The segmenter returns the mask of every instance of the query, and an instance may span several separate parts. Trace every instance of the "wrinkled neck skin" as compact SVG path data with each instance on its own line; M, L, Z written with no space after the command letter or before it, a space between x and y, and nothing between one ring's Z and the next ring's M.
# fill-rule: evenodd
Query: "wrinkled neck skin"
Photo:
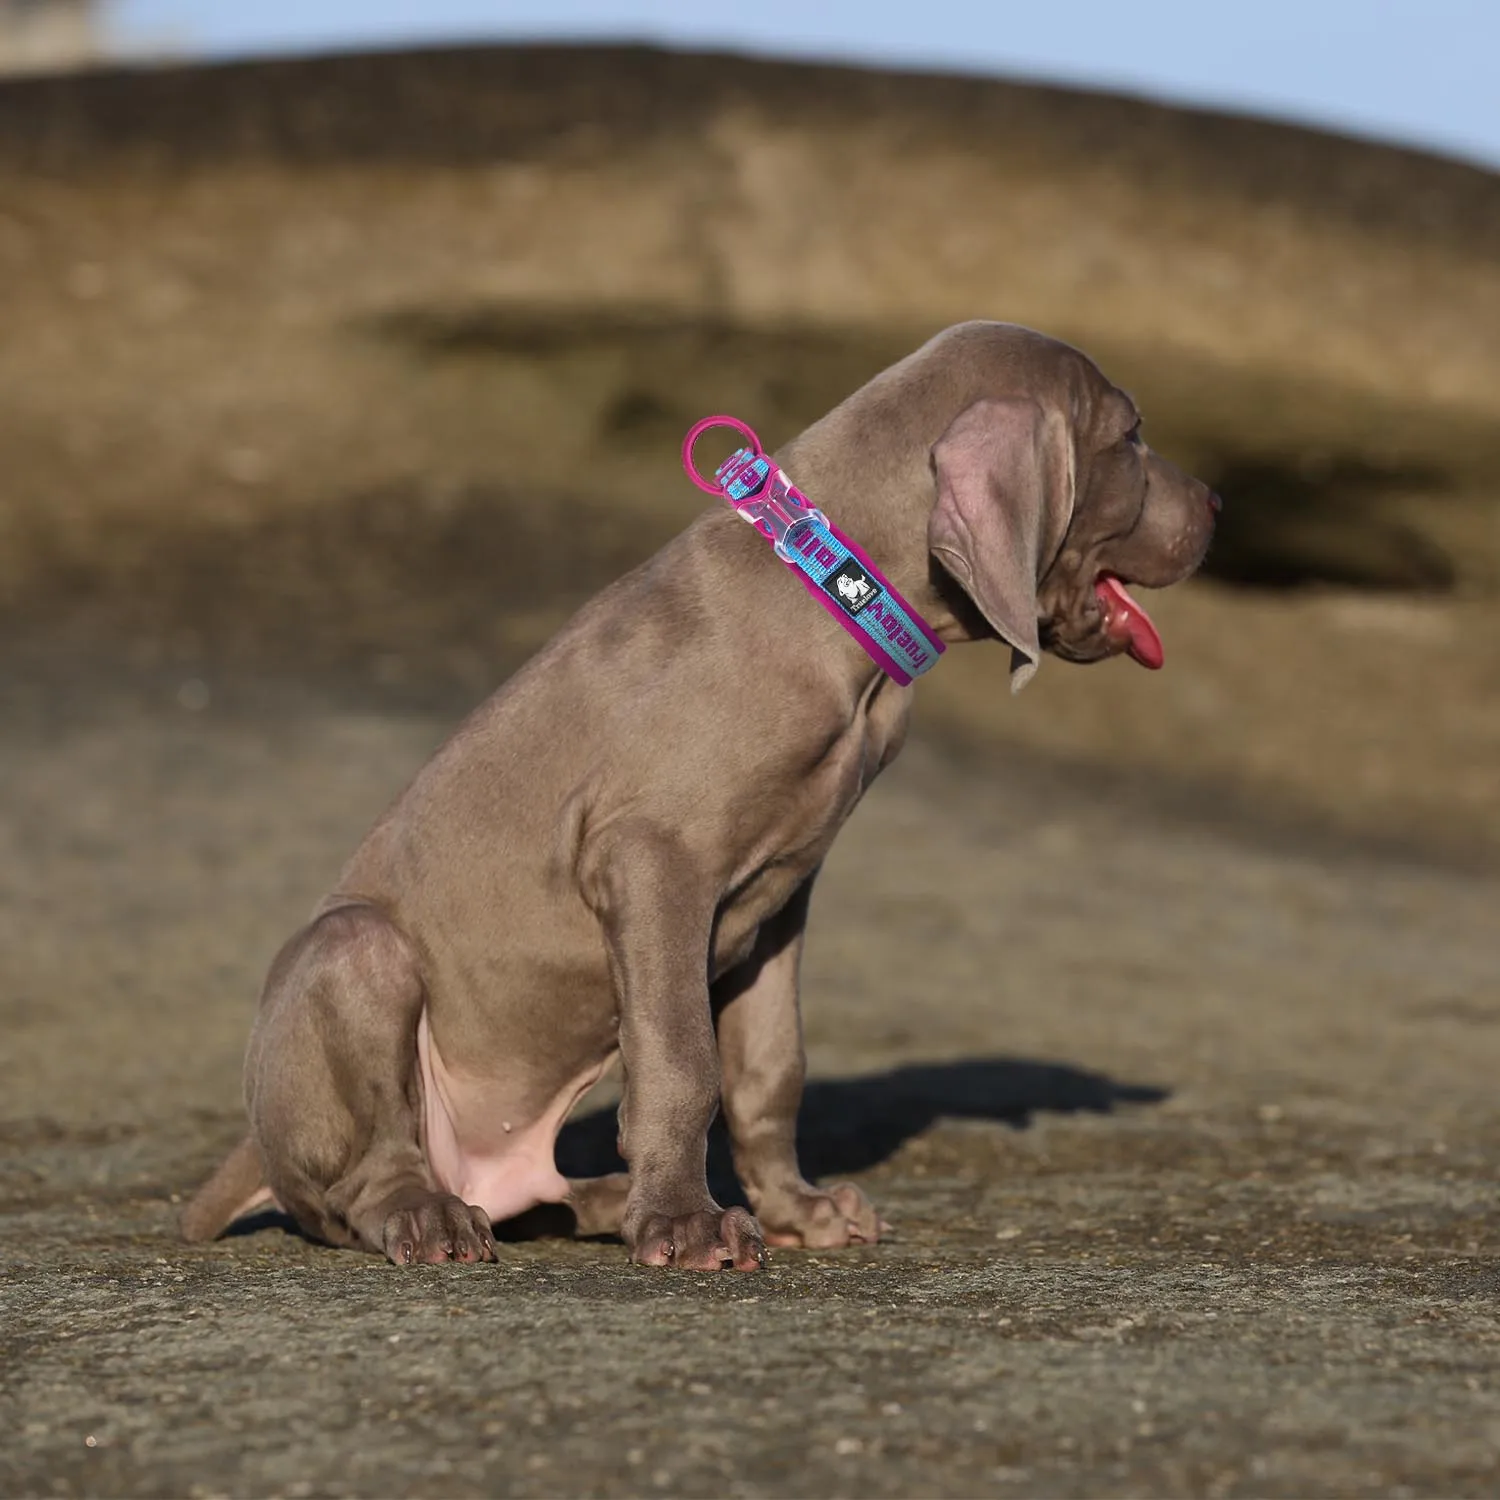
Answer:
M1087 399L1081 358L1058 370L1055 346L1048 342L1041 353L1019 354L995 334L996 325L972 324L948 331L881 373L772 456L801 491L868 554L945 645L997 638L995 629L929 551L929 523L938 498L932 452L955 417L978 400L1005 392L1045 390L1078 421Z
M928 524L936 496L926 446L918 449L918 461L913 461L910 447L898 458L898 444L882 444L880 452L867 445L851 445L838 431L840 413L835 411L772 456L792 481L837 527L861 547L945 646L994 636L992 630L931 555L928 545ZM870 660L851 638L851 644L866 661Z

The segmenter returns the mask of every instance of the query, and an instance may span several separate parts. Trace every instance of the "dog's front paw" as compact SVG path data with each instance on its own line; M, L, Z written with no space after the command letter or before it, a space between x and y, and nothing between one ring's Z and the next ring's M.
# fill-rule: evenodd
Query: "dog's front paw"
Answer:
M846 1182L825 1190L805 1184L805 1190L756 1205L765 1228L766 1243L772 1246L817 1249L844 1248L854 1244L874 1244L890 1229L860 1188Z
M637 1226L627 1226L625 1237L635 1264L701 1271L719 1271L726 1263L738 1271L761 1270L765 1263L765 1242L757 1222L743 1207L724 1211L716 1208L678 1216L646 1213Z

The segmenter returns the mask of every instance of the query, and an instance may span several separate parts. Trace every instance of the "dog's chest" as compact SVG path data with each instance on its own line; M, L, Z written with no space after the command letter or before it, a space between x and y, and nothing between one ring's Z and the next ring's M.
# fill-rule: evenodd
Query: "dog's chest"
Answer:
M753 949L760 926L778 913L824 860L841 828L877 775L898 754L905 732L911 694L893 689L876 695L817 760L779 786L765 809L768 824L722 902L715 930L713 969L720 974L744 959Z

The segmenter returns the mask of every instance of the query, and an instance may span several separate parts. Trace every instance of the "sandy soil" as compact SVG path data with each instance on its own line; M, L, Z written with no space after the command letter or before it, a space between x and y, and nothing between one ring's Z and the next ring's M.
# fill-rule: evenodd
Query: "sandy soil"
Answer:
M274 1223L203 1249L173 1240L174 1207L238 1133L237 1062L261 968L360 833L453 717L353 679L337 691L266 673L104 672L36 651L6 673L0 911L7 1026L0 1075L0 1489L13 1494L1493 1494L1500 1443L1496 1070L1500 1065L1500 880L1486 861L1273 827L1226 795L1211 809L1175 806L1165 785L1117 783L1006 745L920 735L845 832L818 896L805 982L814 1085L804 1145L814 1171L861 1177L900 1229L893 1244L840 1256L781 1253L762 1277L675 1277L630 1269L620 1246L544 1239L510 1245L498 1267L405 1270L307 1245ZM593 1113L564 1142L574 1165L603 1164L608 1117Z

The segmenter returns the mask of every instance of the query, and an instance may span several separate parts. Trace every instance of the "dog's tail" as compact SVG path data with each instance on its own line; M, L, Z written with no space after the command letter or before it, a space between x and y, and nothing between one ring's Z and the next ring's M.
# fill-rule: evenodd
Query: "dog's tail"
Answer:
M202 1242L216 1238L235 1220L260 1207L275 1204L254 1139L248 1135L231 1152L185 1207L179 1219L179 1228L184 1239L190 1242Z

